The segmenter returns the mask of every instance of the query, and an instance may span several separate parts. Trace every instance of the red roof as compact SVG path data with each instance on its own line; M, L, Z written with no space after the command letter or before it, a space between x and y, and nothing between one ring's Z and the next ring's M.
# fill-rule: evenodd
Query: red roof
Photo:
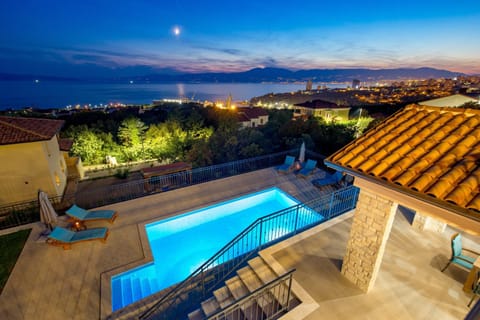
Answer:
M268 112L264 109L259 107L242 107L237 109L239 114L244 114L246 118L250 119L254 119L258 118L262 116L268 116Z
M59 147L61 151L70 151L71 148L73 144L73 140L72 139L64 138L59 140Z
M238 113L237 116L238 121L243 122L249 122L251 119L247 117L244 113Z
M295 105L295 106L302 107L310 109L347 109L350 107L346 106L340 106L335 103L329 102L330 101L318 100L313 100L315 101L310 101L302 103L296 104Z
M59 132L64 123L64 120L57 120L34 118L10 117L4 116L0 116L0 145L14 144L21 143L49 140Z

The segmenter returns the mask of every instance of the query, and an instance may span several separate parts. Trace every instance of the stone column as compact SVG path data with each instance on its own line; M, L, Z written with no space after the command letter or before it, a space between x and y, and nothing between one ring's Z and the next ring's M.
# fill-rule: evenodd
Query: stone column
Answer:
M345 255L342 266L342 274L364 291L367 292L372 288L375 282L377 274L381 264L385 248L391 229L398 204L361 188L355 212Z
M415 214L412 226L417 229L423 231L425 230L432 231L439 233L443 233L443 232L446 228L446 223L443 222L426 215L424 215L417 211Z

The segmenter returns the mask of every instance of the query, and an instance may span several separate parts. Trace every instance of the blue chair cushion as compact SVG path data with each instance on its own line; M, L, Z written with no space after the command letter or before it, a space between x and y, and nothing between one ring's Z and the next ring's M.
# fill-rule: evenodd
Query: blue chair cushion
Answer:
M453 258L452 261L454 263L462 266L468 269L472 269L473 268L473 264L476 259L475 258L464 255L458 255L458 256Z

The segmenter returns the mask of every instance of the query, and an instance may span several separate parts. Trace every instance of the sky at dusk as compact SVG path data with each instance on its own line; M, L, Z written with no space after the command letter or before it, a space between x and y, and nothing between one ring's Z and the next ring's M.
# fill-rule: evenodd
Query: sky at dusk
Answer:
M0 73L11 73L65 76L125 76L178 71L188 72L244 71L257 67L279 67L293 70L319 68L370 68L431 67L472 74L480 74L480 0L435 1L408 0L398 1L303 1L281 0L274 1L158 0L115 1L109 0L1 0L0 5Z

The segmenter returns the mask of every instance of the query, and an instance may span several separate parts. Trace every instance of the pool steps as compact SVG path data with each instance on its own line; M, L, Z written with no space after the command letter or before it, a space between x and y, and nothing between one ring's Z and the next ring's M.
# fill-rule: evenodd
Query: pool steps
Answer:
M118 309L123 307L131 303L139 300L150 295L155 293L159 291L160 289L155 278L151 277L141 277L136 274L131 274L133 275L123 277L112 281L112 305Z
M260 256L248 261L248 266L238 270L236 275L225 281L225 285L213 292L213 296L201 303L201 307L188 314L189 320L202 320L243 297L254 291L265 284L277 278L277 275ZM259 319L263 317L268 316L276 312L276 307L278 304L285 305L287 302L284 297L275 296L275 291L271 291L270 295L260 301L256 301L245 307L232 317L233 320L249 319ZM299 303L298 299L292 295L290 302ZM249 315L255 315L249 318Z

